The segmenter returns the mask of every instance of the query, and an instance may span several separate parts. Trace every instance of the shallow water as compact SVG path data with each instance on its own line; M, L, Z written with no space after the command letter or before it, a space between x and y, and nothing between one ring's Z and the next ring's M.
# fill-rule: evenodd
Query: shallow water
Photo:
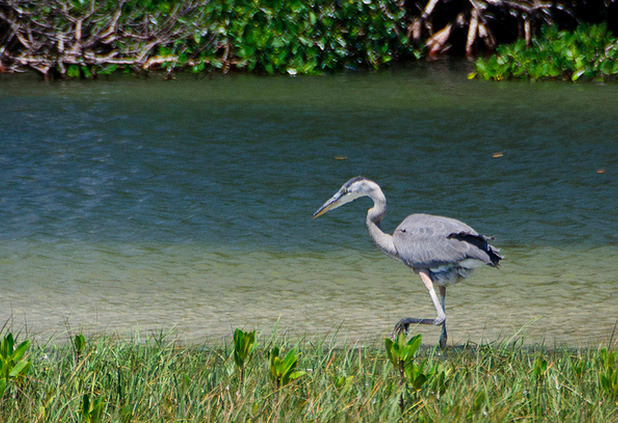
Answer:
M618 180L618 85L495 83L467 80L462 69L436 68L318 77L274 77L230 76L168 82L156 80L125 80L45 84L25 78L0 78L0 320L40 338L65 337L66 331L135 333L165 330L190 343L229 336L235 327L284 332L300 337L337 333L352 340L374 340L388 334L400 317L432 317L436 314L420 279L404 266L382 255L372 244L363 221L370 200L363 199L313 221L310 215L350 177L362 174L380 183L390 203L384 227L389 232L410 212L426 212L456 217L495 239L494 243L506 258L501 269L482 269L447 293L449 343L486 342L525 336L525 341L581 345L609 341L618 316L618 301L615 292L618 270ZM428 343L437 342L438 328L418 328Z

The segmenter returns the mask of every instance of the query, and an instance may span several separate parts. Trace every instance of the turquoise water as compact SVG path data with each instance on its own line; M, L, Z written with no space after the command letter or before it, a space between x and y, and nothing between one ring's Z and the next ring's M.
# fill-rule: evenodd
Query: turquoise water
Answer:
M0 78L0 320L39 338L66 337L67 330L124 334L165 330L190 343L229 336L235 327L281 332L300 337L337 333L352 340L374 340L388 334L401 317L434 317L435 311L419 278L404 266L382 255L372 244L363 221L370 200L360 200L313 221L310 215L350 177L361 174L380 183L390 203L384 227L389 232L409 213L422 212L453 216L494 237L506 260L500 269L482 269L446 293L449 343L486 342L525 335L527 341L577 345L608 341L618 318L618 300L615 293L618 271L618 139L618 86L468 82L460 69L439 68L319 77L272 77L230 76L168 82L156 80L125 80L45 84L24 78ZM436 342L440 331L431 327L418 328L428 343Z

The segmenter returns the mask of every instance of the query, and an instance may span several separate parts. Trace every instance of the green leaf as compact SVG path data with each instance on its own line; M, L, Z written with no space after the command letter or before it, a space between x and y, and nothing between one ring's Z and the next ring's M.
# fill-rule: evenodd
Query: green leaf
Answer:
M385 347L387 356L393 365L397 366L398 361L398 357L394 353L394 342L389 338L385 338Z
M341 390L345 388L350 385L350 384L354 378L354 376L340 376L335 379L334 384L335 382L335 387L337 390Z
M574 82L578 80L584 73L585 71L582 69L579 70L575 72L571 75L571 80Z
M427 380L427 376L424 374L420 374L412 381L412 385L415 390L420 390Z
M309 13L309 17L310 23L312 26L316 24L317 20L317 18L314 12L312 11L310 12Z
M539 380L544 377L545 374L547 370L548 364L547 360L542 357L538 357L535 361L533 372L537 380Z
M30 368L31 363L32 362L23 360L19 362L18 362L9 373L9 377L13 377L22 376L26 375Z
M271 371L273 371L274 372L276 368L275 366L275 362L278 361L279 350L280 349L276 346L272 348L269 354L270 358Z
M24 356L29 345L30 341L26 340L27 341L22 342L14 351L11 356L12 361L19 361Z
M87 423L91 422L90 421L90 399L88 394L84 394L82 398L81 408L82 416Z
M79 354L82 352L86 344L85 338L83 334L78 334L80 335L75 335L74 339L74 345L77 352Z
M8 334L8 335L4 337L0 343L0 356L5 359L8 360L13 352L14 341L11 333Z
M411 359L417 351L421 344L422 340L422 336L423 335L419 334L411 338L407 343L407 354L409 357Z
M298 357L294 348L287 353L287 354L283 361L283 373L286 374L290 373L295 367L297 363L297 359Z

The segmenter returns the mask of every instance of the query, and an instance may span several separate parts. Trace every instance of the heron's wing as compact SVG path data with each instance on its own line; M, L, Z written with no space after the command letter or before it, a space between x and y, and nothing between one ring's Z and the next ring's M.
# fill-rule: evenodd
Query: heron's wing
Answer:
M398 226L393 235L393 240L400 259L406 265L416 268L433 268L448 265L456 265L466 260L473 259L496 267L500 259L498 251L487 242L487 238L479 234L466 224L457 220L445 217L422 214L414 214L409 216Z

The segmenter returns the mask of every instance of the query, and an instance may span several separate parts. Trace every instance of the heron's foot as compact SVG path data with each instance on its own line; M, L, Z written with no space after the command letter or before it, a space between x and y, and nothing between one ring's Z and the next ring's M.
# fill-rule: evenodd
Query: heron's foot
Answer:
M393 336L395 337L402 333L408 334L410 324L415 324L440 325L444 325L446 318L444 317L439 317L435 319L402 318L394 327ZM443 334L445 333L445 329L443 326Z
M395 328L402 327L408 328L410 324L416 324L435 325L437 326L444 325L447 317L443 317L438 317L435 319L429 319L407 318L403 318L396 324Z
M428 319L406 318L401 319L395 326L392 335L393 339L397 338L399 334L403 333L407 335L409 331L409 326L412 324L425 324L438 326L442 326L441 336L439 342L440 348L444 349L446 347L447 339L447 334L446 327L445 323L446 319L445 317L438 317L435 319Z
M408 335L410 322L407 322L408 319L403 318L395 326L393 331L392 338L395 339L401 334L403 333L407 336Z

